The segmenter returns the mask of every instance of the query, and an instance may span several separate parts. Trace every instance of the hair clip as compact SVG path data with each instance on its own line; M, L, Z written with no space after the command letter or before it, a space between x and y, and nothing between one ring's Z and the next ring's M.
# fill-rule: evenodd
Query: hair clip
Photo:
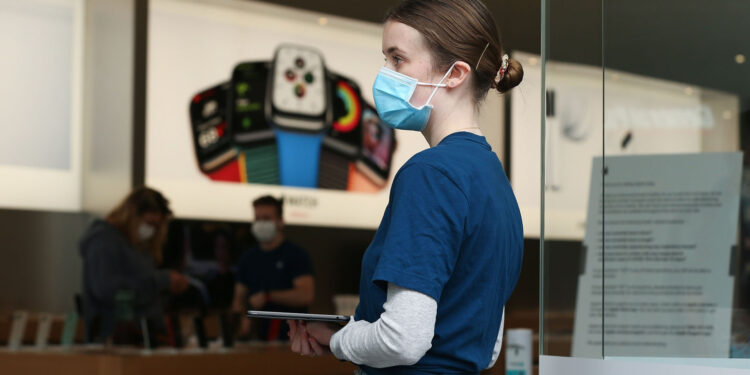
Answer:
M478 60L477 61L475 68L475 71L477 71L480 63L486 51L489 46L489 42L488 42L482 52Z
M495 78L495 81L496 85L500 85L499 84L502 80L503 79L508 68L509 62L509 56L505 53L502 58L502 62L501 67L498 72Z

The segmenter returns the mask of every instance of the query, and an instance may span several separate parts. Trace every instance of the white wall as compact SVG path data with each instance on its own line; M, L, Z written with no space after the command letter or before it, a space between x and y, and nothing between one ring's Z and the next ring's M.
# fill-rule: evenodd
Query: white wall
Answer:
M74 211L81 209L81 122L83 38L83 0L32 0L26 1L0 0L0 44L3 50L0 56L0 109L4 119L0 125L0 186L0 207L9 208Z

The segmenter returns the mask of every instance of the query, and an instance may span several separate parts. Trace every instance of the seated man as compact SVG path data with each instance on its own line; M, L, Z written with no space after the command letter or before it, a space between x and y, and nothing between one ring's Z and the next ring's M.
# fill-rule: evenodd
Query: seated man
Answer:
M306 312L314 297L314 280L312 266L309 256L304 249L284 239L283 232L283 202L270 196L263 196L253 202L255 221L252 227L252 231L259 244L244 253L238 263L233 306L234 311L243 314L247 309L288 312ZM261 339L269 341L278 340L287 340L288 325L279 320L256 319L251 324L257 324ZM239 336L248 336L251 321L243 317Z

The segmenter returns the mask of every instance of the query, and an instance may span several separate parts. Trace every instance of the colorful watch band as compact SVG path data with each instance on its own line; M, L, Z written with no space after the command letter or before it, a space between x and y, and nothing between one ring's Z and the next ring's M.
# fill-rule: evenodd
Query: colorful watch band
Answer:
M211 180L215 181L238 182L242 181L241 177L239 160L235 158L234 159L222 166L216 170L206 174Z
M350 163L349 159L324 147L323 147L320 153L320 161L318 183L318 187L326 189L347 190L350 170Z
M240 169L241 177L240 181L250 183L278 185L280 183L278 146L274 143L270 143L240 150Z
M275 131L278 146L279 168L281 184L285 186L290 186L314 188L317 187L320 155L322 141L324 136L323 132L314 134L295 132L277 129Z

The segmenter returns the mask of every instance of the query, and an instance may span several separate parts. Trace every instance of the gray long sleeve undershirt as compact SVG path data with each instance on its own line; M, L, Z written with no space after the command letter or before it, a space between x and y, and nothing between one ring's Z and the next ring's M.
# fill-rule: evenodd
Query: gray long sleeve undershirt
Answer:
M372 323L364 321L352 321L331 337L330 349L337 358L358 364L378 368L416 364L431 347L437 312L437 302L431 297L419 292L388 283L386 300L383 312L378 320ZM504 311L503 318L493 350L492 356L488 369L494 365L500 353L504 322Z

